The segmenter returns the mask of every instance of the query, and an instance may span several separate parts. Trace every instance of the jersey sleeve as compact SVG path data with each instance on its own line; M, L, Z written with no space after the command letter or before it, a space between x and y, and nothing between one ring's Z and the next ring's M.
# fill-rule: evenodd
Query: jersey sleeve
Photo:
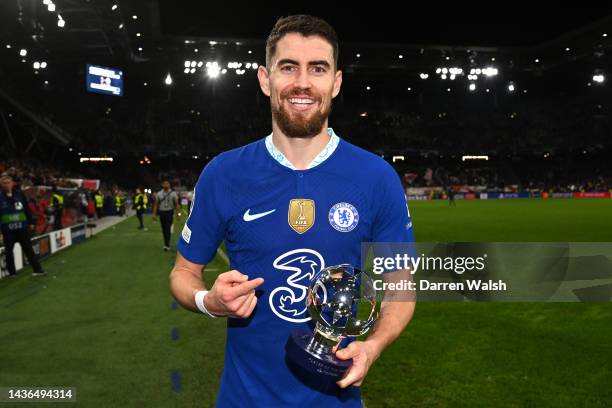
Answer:
M214 258L216 251L224 237L226 224L223 214L223 202L222 173L218 170L220 158L216 157L204 169L199 178L194 189L192 204L189 215L183 228L176 247L183 257L192 262L199 264L207 264Z
M406 195L401 184L399 177L393 168L387 165L380 180L380 187L378 190L380 197L376 201L378 204L377 214L373 225L372 236L373 242L383 242L410 243L414 242L414 235Z

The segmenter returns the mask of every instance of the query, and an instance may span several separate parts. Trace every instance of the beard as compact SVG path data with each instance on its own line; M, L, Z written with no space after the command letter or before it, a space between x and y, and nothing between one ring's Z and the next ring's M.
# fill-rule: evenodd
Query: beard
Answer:
M294 113L287 110L282 102L277 106L271 102L272 116L282 132L288 137L293 138L300 138L304 139L313 137L320 133L331 111L331 101L321 110L316 110L310 114ZM300 95L306 95L317 103L321 104L321 98L304 91L292 91L281 94L281 101L288 101L289 98Z

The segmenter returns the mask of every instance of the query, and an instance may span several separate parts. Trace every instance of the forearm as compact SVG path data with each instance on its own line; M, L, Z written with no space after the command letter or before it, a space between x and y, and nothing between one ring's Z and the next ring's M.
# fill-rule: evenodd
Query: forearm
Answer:
M202 279L194 274L186 268L177 265L173 269L170 275L170 287L172 295L177 301L180 304L188 310L199 313L199 310L195 303L195 294L201 290L207 290Z
M382 302L380 312L380 316L374 327L373 332L370 334L365 342L374 353L376 358L381 354L383 350L396 340L401 334L411 320L415 309L415 301L396 301Z

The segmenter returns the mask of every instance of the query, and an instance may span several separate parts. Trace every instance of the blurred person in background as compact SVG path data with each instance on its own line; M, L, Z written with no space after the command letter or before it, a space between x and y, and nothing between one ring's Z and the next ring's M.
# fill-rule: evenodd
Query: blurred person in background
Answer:
M147 196L144 192L142 187L138 187L136 190L136 195L134 199L134 209L136 210L136 214L139 222L139 226L138 229L144 229L143 216L146 210L148 202Z
M25 197L19 189L15 189L13 178L9 175L5 174L0 177L0 226L5 247L5 253L7 269L10 276L16 276L16 271L13 251L15 243L19 243L23 252L33 269L33 276L39 276L46 275L46 271L43 271L37 256L32 248L30 231L34 228L30 211Z
M58 230L63 228L62 220L64 204L64 197L59 193L56 185L54 185L52 189L52 194L50 206L53 210L54 220L54 229Z
M171 187L170 183L167 179L162 181L162 189L156 194L153 209L153 222L157 220L158 214L160 220L162 229L164 244L163 250L167 252L170 248L171 232L173 217L175 210L178 216L180 216L180 207L178 195Z

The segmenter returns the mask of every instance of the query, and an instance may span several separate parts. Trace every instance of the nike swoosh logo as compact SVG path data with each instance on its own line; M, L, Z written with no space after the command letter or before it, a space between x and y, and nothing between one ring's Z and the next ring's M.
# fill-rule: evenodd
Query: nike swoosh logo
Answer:
M243 221L249 222L260 218L270 214L276 211L276 209L271 210L266 212L254 214L250 214L250 209L249 209L244 213L243 217Z

